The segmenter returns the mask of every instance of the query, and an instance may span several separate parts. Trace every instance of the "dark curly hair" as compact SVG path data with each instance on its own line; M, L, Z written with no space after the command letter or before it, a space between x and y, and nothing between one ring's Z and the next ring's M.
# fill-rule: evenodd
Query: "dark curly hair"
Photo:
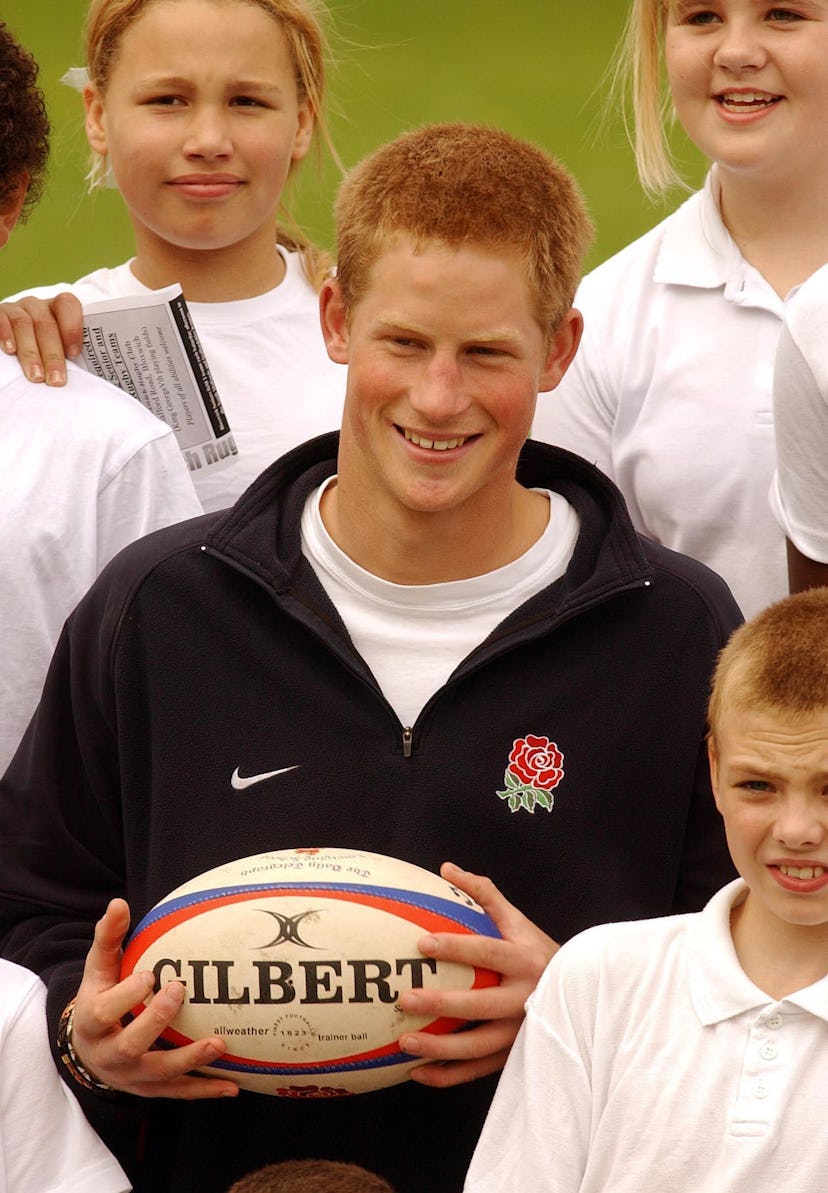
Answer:
M4 22L0 21L0 209L7 206L26 173L30 179L21 218L36 204L42 190L49 150L49 123L43 95L37 84L38 67L31 55L19 45Z

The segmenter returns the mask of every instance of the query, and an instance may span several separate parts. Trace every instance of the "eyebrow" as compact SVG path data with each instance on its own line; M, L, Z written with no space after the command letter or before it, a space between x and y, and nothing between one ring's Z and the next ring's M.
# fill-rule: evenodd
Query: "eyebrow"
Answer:
M137 79L135 83L136 88L152 90L183 89L193 85L192 77L184 75L169 75L165 76L147 76ZM254 91L276 95L284 94L284 88L272 82L253 78L249 79L241 78L233 80L225 89L233 91Z
M375 325L375 331L380 333L404 332L410 335L427 339L432 338L431 333L424 328L406 319L391 314L379 320ZM501 343L516 344L520 342L520 335L513 330L496 328L489 330L476 332L463 337L463 342L474 343Z
M726 769L730 773L748 774L765 779L785 777L789 768L775 758L760 758L755 755L741 754L733 754L725 762ZM824 779L828 779L828 761L824 767L817 767L810 773Z

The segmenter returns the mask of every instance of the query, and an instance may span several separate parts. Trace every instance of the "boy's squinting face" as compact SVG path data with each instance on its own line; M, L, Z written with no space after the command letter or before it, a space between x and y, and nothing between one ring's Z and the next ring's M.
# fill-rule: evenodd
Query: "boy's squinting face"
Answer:
M820 926L828 924L828 709L793 719L758 710L737 710L724 717L711 748L711 770L716 803L723 817L730 851L735 865L750 889L748 900L752 917L773 928L785 925Z
M580 337L580 316L571 311L549 343L535 315L524 266L516 255L475 245L452 247L433 241L418 248L402 236L387 247L372 266L367 287L347 315L335 281L323 291L323 325L330 355L349 366L343 432L351 472L356 472L377 513L390 504L416 515L464 512L471 534L487 534L487 517L500 517L513 489L518 455L530 431L538 393L553 388L563 375Z
M124 33L104 97L90 89L87 98L87 132L94 149L107 155L134 225L139 254L150 243L157 254L178 249L220 251L242 245L265 252L274 252L276 211L291 165L307 153L314 122L306 103L300 102L287 40L280 24L255 4L242 0L219 4L208 0L162 0L149 6Z

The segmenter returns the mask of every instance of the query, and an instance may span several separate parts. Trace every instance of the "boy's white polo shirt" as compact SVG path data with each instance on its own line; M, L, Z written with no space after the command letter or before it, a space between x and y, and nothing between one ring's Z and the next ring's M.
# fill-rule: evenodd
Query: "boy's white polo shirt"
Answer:
M790 1189L814 1191L824 1186L828 1165L823 1056L828 1052L828 978L782 1000L772 1000L746 977L736 958L729 927L731 909L747 889L739 879L716 894L701 914L594 927L566 944L551 963L527 1005L527 1019L508 1062L469 1173L467 1193L530 1189L535 1193L749 1193Z
M581 283L574 304L584 315L584 337L572 364L556 390L539 397L533 429L534 437L572 450L598 465L622 489L636 529L666 546L701 560L725 578L746 617L788 592L784 540L769 507L768 492L775 466L772 408L773 367L784 304L764 277L745 260L719 216L717 174L714 166L704 188L653 229L591 272Z

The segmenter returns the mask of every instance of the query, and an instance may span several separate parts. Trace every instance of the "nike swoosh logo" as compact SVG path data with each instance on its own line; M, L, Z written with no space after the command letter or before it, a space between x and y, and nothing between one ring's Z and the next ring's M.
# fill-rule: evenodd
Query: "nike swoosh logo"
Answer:
M299 764L255 775L244 777L240 776L238 766L234 771L231 777L231 786L236 790L240 791L275 776L286 773L298 768Z

